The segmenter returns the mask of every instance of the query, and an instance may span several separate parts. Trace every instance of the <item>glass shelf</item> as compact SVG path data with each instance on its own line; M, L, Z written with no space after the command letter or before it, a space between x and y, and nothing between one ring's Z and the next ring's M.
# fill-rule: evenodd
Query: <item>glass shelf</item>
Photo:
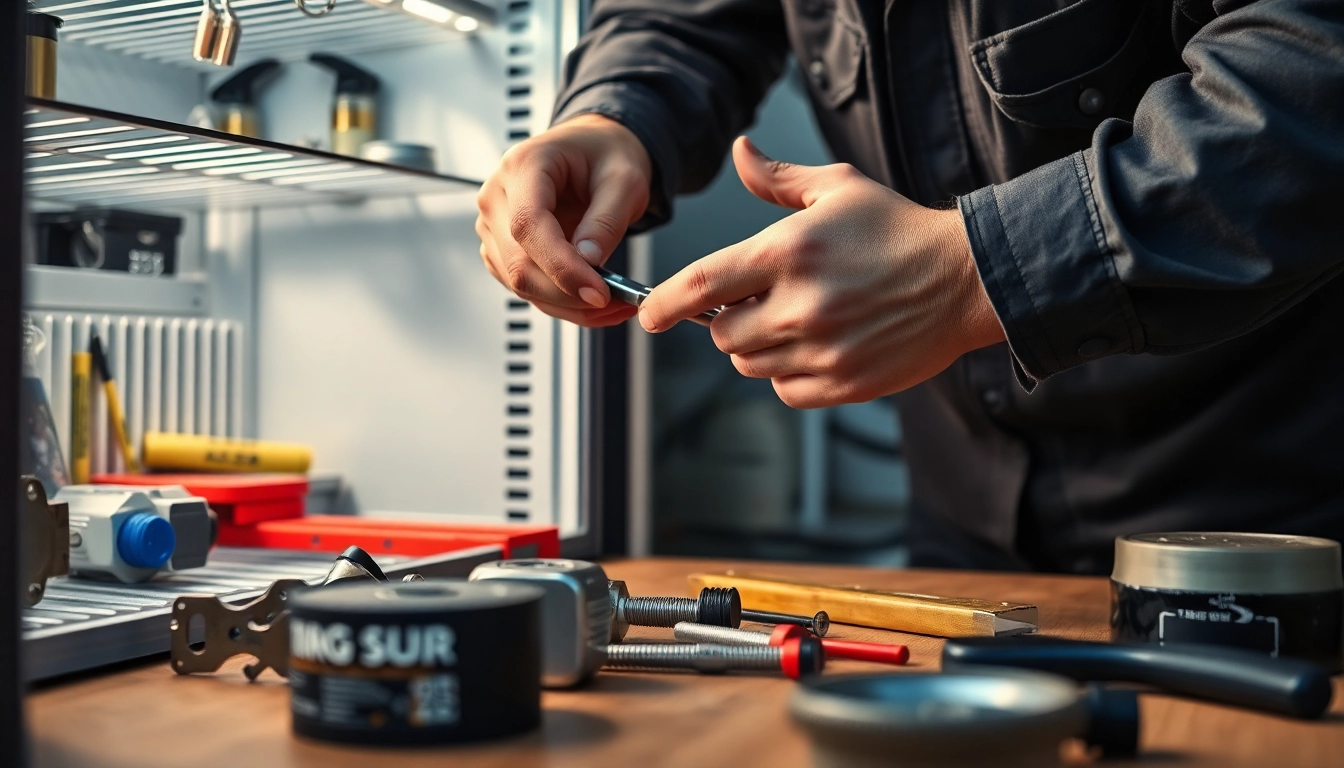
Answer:
M356 203L364 199L475 190L479 182L219 132L39 99L30 99L25 121L26 182L29 198L67 205L129 205L143 208L208 209L323 203Z
M284 60L303 58L313 50L326 50L343 55L464 39L468 34L453 28L451 20L443 25L398 10L391 5L379 6L360 0L338 0L333 12L315 19L303 15L292 0L231 0L231 6L238 18L241 32L236 62L247 62L268 56ZM202 0L40 0L36 8L64 19L59 35L60 44L76 43L152 60L214 72L224 71L218 66L193 60L192 49L198 19L204 6ZM481 16L494 11L473 1L467 7L479 7ZM309 0L311 6L322 7L320 0Z

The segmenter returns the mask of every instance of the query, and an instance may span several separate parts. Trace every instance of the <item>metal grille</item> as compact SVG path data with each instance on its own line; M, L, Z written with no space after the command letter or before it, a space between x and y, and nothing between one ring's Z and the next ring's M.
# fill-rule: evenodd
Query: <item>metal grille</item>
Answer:
M108 364L124 402L126 423L133 449L138 450L146 431L242 437L243 413L243 329L239 323L197 318L94 315L63 313L30 313L30 318L48 340L36 359L38 375L49 398L60 441L67 451L71 445L71 353L88 349L91 332L96 332L108 351ZM92 390L90 467L93 474L123 471L122 458L108 426L106 397L100 386Z
M213 594L232 604L242 604L260 595L273 581L283 578L299 578L312 582L324 577L334 558L333 554L218 547L211 553L209 565L130 585L60 577L48 581L44 599L33 608L24 609L22 616L25 671L28 680L38 680L167 651L170 647L169 618L173 599L188 594ZM465 577L475 565L501 557L499 547L480 547L419 559L380 554L377 561L392 580L412 571L423 575Z
M31 198L70 204L181 208L230 208L318 203L353 203L369 198L475 190L477 182L212 131L35 99L25 117L26 182Z
M310 50L330 50L344 55L465 39L466 34L393 10L357 0L339 0L333 12L318 18L308 18L295 7L293 0L231 0L241 31L237 61L249 61L264 57L292 60L305 57ZM61 17L65 22L58 35L61 43L78 43L151 60L218 72L218 66L193 60L192 48L198 18L203 10L202 0L43 0L37 4L41 10Z

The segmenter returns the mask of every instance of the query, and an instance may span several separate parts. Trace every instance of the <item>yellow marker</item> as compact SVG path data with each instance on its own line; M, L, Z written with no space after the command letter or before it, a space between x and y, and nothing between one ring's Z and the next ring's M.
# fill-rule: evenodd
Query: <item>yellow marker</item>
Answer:
M139 473L139 466L127 433L123 411L117 388L110 372L100 340L95 334L90 340L90 351L93 363L102 379L108 407L109 417L115 432L124 463L125 469L128 473Z
M307 473L312 460L312 449L306 445L264 441L229 439L205 436L149 432L144 435L143 444L144 466L156 470Z
M72 354L71 403L71 479L74 484L84 484L89 482L90 474L90 417L91 397L90 382L92 362L92 355L86 352L77 352Z

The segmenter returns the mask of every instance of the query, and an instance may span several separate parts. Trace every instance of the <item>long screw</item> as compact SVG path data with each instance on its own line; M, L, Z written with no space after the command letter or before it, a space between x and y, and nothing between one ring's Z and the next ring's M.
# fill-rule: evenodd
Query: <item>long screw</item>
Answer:
M777 670L794 679L804 675L820 673L824 666L825 655L818 641L812 638L795 638L779 646L734 646L708 643L694 644L632 644L607 646L606 666L620 668L691 669L706 673L720 673L732 670Z
M830 622L828 614L824 611L818 611L814 616L810 617L762 611L742 610L742 619L746 621L778 625L783 624L792 624L802 626L817 637L823 637L829 632Z
M681 622L674 627L674 636L681 641L695 643L713 643L744 647L781 647L796 639L809 639L803 627L795 625L779 625L770 633L749 630L710 626ZM898 665L905 664L909 658L908 646L840 640L823 639L818 641L828 657L870 661Z
M741 602L736 588L703 588L698 598L666 597L630 597L622 581L609 581L609 590L613 613L613 628L612 641L617 642L624 637L624 631L617 632L617 628L630 625L664 627L672 627L679 622L687 621L702 624L737 628L741 621Z

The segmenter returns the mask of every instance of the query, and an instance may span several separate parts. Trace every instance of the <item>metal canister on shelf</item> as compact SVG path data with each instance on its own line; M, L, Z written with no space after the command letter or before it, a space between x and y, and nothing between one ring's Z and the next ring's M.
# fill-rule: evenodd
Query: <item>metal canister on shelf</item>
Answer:
M27 65L27 92L29 96L50 99L56 98L57 31L64 21L59 17L30 9L27 13L26 29Z
M434 149L429 146L403 142L381 141L371 141L364 144L360 151L360 156L366 160L429 172L436 172Z

